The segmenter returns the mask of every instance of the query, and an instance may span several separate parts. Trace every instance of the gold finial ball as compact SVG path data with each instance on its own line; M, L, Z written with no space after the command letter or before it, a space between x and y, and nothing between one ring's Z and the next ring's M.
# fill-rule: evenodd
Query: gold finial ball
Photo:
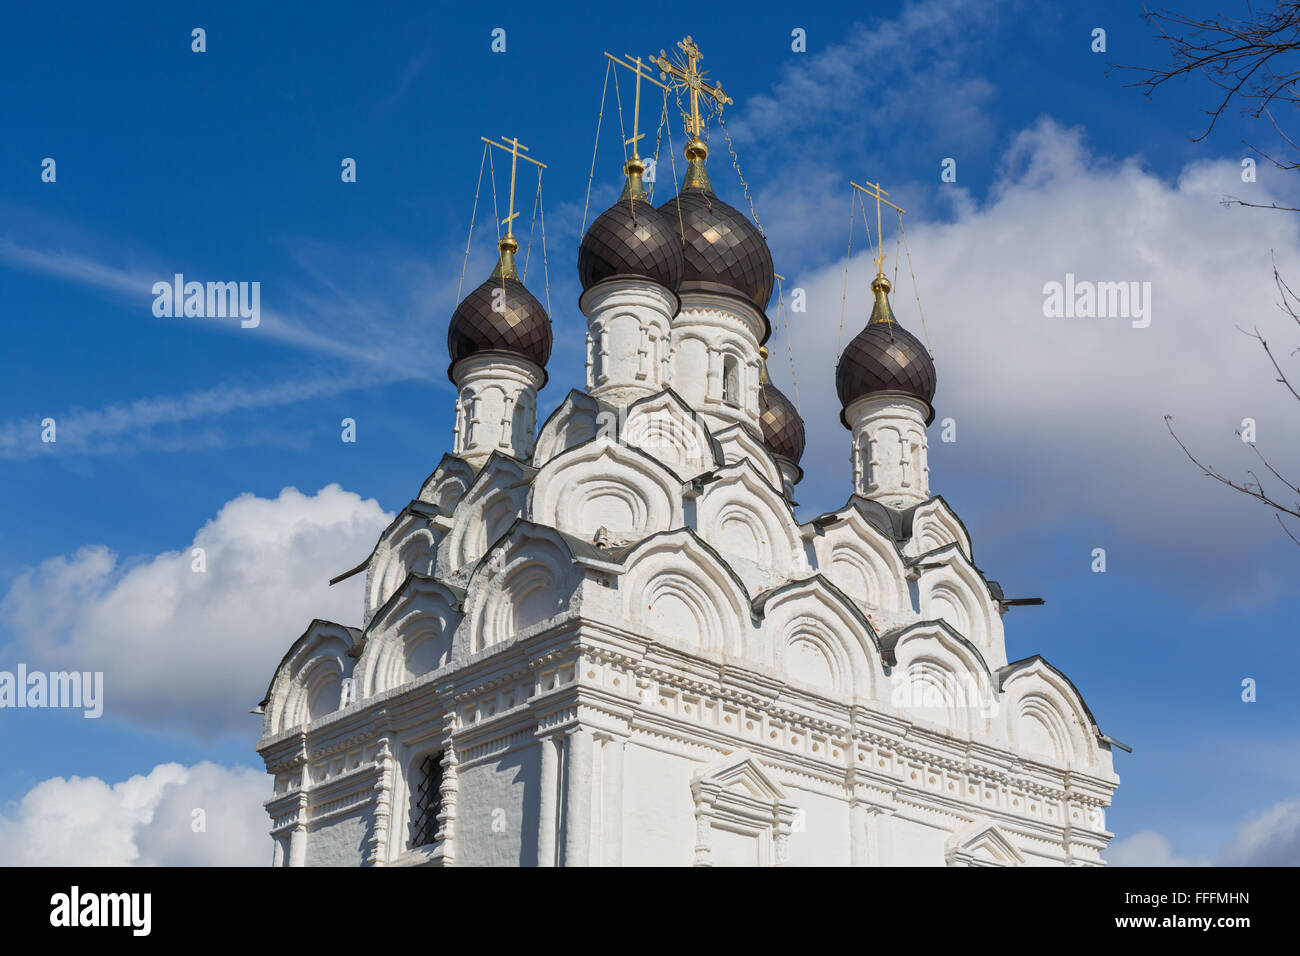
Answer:
M498 244L499 251L513 254L519 250L519 243L512 236L508 235L500 240Z
M878 273L871 283L871 290L874 292L883 292L887 294L891 291L892 285L883 273Z
M707 159L708 153L708 148L704 141L695 135L686 145L685 150L686 159L691 160L698 160L703 161Z
M760 346L759 352L762 360L766 361L769 355L768 349L764 346Z

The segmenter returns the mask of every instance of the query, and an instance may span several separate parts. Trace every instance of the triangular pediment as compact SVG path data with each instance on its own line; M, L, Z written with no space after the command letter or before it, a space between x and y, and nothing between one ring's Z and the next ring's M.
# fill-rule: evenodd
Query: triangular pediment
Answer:
M700 773L696 777L696 783L729 793L746 796L764 802L777 803L786 801L786 794L753 757L745 757Z
M978 821L952 834L945 845L945 857L949 865L986 866L1025 866L1026 860L996 824L986 821Z

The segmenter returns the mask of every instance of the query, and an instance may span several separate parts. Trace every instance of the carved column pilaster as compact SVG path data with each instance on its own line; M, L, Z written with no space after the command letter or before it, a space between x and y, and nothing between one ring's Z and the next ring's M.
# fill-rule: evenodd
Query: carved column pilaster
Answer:
M776 824L773 848L773 866L778 867L783 867L787 865L789 858L789 843L793 825L787 820L779 818Z
M385 736L380 738L377 750L376 761L378 772L374 788L376 792L373 830L367 862L373 866L383 866L387 856L388 837L391 819L393 790L394 786L394 762L389 738Z
M308 802L307 794L303 791L298 797L296 811L296 817L297 821L290 833L289 854L289 867L301 867L306 866Z
M458 758L456 752L454 734L456 727L455 713L449 713L446 718L445 741L442 760L442 776L440 786L440 809L437 817L439 825L436 838L439 843L433 859L443 866L453 866L455 862L455 840L459 789L458 774Z
M711 847L710 843L711 827L709 814L710 804L702 794L696 803L696 837L694 865L704 867L711 866Z

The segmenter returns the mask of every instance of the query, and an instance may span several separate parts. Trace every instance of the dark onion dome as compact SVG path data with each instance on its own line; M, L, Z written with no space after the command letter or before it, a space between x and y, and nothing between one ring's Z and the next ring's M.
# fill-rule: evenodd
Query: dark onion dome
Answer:
M679 291L707 291L740 296L764 312L769 301L774 281L773 261L766 242L758 227L739 211L716 197L705 169L707 146L696 137L687 146L688 169L680 194L659 208L671 228L682 237L684 252L684 269Z
M759 396L760 424L764 443L774 456L782 457L797 465L805 449L806 440L805 425L795 406L784 393L771 383L766 366L767 350L760 349L762 359Z
M513 353L529 360L544 369L552 348L551 322L545 309L518 279L513 256L519 245L511 236L499 241L500 259L491 277L467 295L454 312L448 328L448 350L453 368L459 360L480 352L495 351Z
M836 388L844 410L857 399L872 393L889 391L904 393L924 402L929 409L927 426L933 421L934 411L931 405L936 387L936 373L932 359L923 343L896 322L888 298L891 285L884 275L878 273L871 286L875 299L869 323L848 345L841 356L836 371Z
M625 168L627 179L622 193L616 203L595 219L581 241L578 258L579 278L584 291L604 280L621 276L647 278L676 293L682 278L683 266L682 244L675 224L670 225L666 217L649 203L641 177L645 168L639 156L634 155Z

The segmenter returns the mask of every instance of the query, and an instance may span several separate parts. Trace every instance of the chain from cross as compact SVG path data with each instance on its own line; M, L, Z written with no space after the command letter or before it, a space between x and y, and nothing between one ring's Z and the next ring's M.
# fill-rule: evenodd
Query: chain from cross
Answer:
M882 203L895 209L903 215L906 211L883 197L888 196L889 192L882 190L879 183L862 186L850 180L850 185L857 190L875 198L877 214L877 242L878 254L875 260L877 271L881 275L884 258L882 228L882 214L881 207Z
M502 135L501 140L505 145L481 136L482 141L493 147L500 149L511 154L511 177L509 197L508 216L500 222L507 225L507 239L513 239L513 220L520 214L514 210L514 203L516 179L517 160L521 158L536 165L541 169L547 168L545 164L523 154L529 149L520 143L517 138L508 138Z
M637 143L645 135L639 133L639 117L641 96L640 81L645 79L667 91L669 86L653 78L649 73L643 72L643 59L626 55L625 61L606 52L605 56L614 63L633 72L636 76L633 134L630 139L625 140L625 145L632 145L632 161L640 160Z
M676 44L685 56L678 58L679 62L675 63L668 59L667 51L661 49L659 56L650 58L659 69L662 78L666 80L671 77L679 81L679 86L689 90L691 113L687 125L687 132L693 137L698 138L703 128L703 124L699 109L699 98L702 93L712 98L720 105L732 104L733 100L725 94L720 84L710 85L705 80L705 73L697 67L703 57L692 38L688 36Z

